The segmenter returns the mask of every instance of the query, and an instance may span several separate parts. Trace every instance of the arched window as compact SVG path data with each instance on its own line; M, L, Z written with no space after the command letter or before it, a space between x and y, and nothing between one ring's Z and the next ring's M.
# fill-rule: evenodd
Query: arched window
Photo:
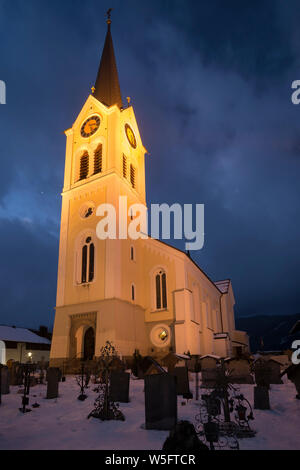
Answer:
M89 157L88 152L84 152L80 159L80 165L79 180L82 180L87 178L89 171Z
M131 290L131 298L133 302L135 299L135 287L132 283Z
M94 174L101 173L102 171L102 144L99 144L94 153Z
M82 254L81 277L81 282L83 283L92 282L94 278L94 268L95 252L95 248L93 243L91 237L87 237L85 243L82 248Z
M135 256L133 255L135 255L134 251L134 247L132 245L130 248L130 258L133 262L135 260Z
M135 188L136 184L136 180L135 169L133 165L131 163L130 168L130 181L133 188Z
M155 279L156 300L156 308L159 309L166 309L167 307L167 297L166 278L166 274L164 271L160 271L156 274Z

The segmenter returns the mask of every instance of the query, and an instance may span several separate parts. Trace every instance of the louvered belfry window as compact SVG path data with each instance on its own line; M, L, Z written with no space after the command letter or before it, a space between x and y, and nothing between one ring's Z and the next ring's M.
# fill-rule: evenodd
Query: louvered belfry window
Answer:
M131 163L130 168L130 181L133 188L135 188L136 181L135 180L135 169L133 165Z
M99 144L97 148L94 153L94 174L98 174L98 173L102 172L102 144Z
M79 180L82 180L87 178L89 171L89 157L88 152L83 152L85 153L81 156L80 163L80 169Z
M123 153L123 176L126 180L127 176L127 159L125 155Z

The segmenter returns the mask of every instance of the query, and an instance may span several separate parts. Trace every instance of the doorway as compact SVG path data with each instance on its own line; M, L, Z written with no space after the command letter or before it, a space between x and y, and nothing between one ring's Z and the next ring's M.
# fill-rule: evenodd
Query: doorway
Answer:
M95 338L94 329L90 326L85 333L84 338L84 360L92 360L94 356L95 352Z

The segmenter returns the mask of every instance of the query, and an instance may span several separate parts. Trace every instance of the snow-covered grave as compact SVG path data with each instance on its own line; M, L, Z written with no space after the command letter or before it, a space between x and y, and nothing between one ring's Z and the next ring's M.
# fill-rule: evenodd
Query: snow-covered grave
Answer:
M40 408L34 408L30 413L22 414L19 410L22 395L18 394L19 387L11 387L11 394L2 396L2 404L0 408L0 449L93 449L116 450L161 450L168 433L164 431L147 430L143 428L145 422L144 401L144 380L130 380L130 403L120 404L120 408L125 415L126 421L102 421L93 418L87 419L88 415L93 408L94 401L97 395L93 390L95 386L91 384L87 391L88 398L82 402L77 399L79 388L74 377L68 376L66 382L59 383L59 399L46 400L46 385L38 385L30 389L30 397L29 406L36 402L40 404ZM251 421L251 427L257 431L256 437L239 440L241 449L300 449L300 400L295 399L296 392L293 384L286 381L281 385L271 385L270 396L271 410L267 411L254 410L255 421ZM199 403L194 399L188 402L178 396L178 419L187 419L195 424L195 418L199 409ZM253 405L253 385L238 385L240 391ZM193 376L190 385L194 393L195 381ZM182 407L182 401L187 404Z

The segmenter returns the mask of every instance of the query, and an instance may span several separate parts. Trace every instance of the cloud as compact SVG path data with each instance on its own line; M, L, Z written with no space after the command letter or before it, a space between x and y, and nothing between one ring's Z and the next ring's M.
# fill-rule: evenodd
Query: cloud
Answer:
M30 220L11 220L0 219L0 226L1 238L0 251L1 305L1 323L13 324L28 327L37 327L42 323L52 327L54 316L54 304L56 284L56 275L57 271L56 262L58 258L58 241L47 233L45 229L37 224L33 225Z

